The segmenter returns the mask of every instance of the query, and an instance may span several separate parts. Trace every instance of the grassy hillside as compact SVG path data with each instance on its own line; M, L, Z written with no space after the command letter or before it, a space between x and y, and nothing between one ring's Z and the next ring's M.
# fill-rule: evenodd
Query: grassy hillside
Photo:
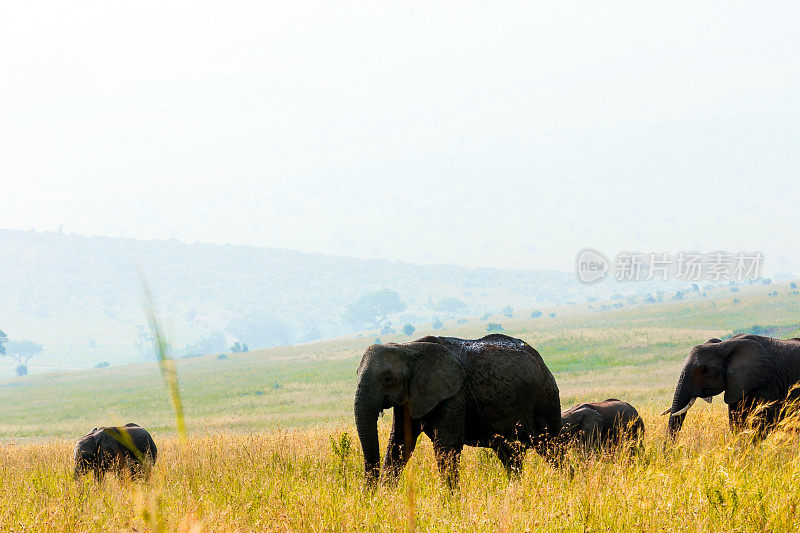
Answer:
M713 336L722 337L757 327L782 326L775 334L790 336L800 334L800 295L785 283L752 287L733 294L721 287L704 298L699 294L686 300L652 305L632 304L616 310L599 311L599 304L548 309L543 318L502 319L506 333L521 337L539 350L560 385L562 405L614 396L642 405L662 406L667 402L675 384L676 372L689 347ZM352 397L355 386L355 369L363 351L375 338L354 336L334 340L239 354L228 354L225 359L209 356L178 361L179 377L190 430L198 434L240 431L250 432L301 426L350 424L352 417ZM116 367L0 379L0 440L76 436L97 425L133 421L164 435L173 430L172 412L156 363L140 363ZM474 338L486 334L486 321L474 319L460 325L451 320L439 331L420 329L411 337L400 335L385 336L382 341L404 341L429 333Z

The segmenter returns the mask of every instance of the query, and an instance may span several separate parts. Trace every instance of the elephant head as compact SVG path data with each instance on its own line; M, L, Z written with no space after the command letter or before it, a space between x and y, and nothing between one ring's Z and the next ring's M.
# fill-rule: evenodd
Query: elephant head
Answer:
M358 383L354 404L355 421L364 456L366 477L370 481L377 480L380 468L380 456L377 427L377 417L382 410L395 406L407 404L411 418L419 419L436 407L442 401L455 395L461 387L465 377L465 371L453 353L442 345L434 342L415 341L401 344L372 345L365 351L358 369Z
M101 462L108 453L108 447L110 443L106 441L108 437L96 427L91 432L80 439L75 447L74 454L75 466L73 476L76 479L81 476L90 472L98 473L101 468Z
M599 442L599 440L604 428L604 423L603 418L599 412L587 406L571 409L564 413L561 418L562 425L560 434L564 440L570 440L575 439L579 442L589 444Z
M762 344L752 339L736 336L725 341L710 339L705 343L693 347L684 363L676 389L671 407L663 413L670 413L668 428L671 435L676 436L682 426L686 413L698 397L710 402L712 397L724 391L724 401L729 405L738 403L749 392L770 382L770 369L769 358Z

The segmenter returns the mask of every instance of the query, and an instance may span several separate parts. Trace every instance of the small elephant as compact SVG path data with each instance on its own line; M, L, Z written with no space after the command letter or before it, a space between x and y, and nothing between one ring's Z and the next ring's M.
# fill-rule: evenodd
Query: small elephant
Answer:
M745 427L749 419L757 437L764 437L784 417L784 406L800 399L800 391L797 387L800 382L800 339L794 338L784 340L755 335L738 334L726 340L714 338L692 348L683 365L671 406L663 414L669 414L668 431L673 438L677 437L687 412L698 397L710 403L713 396L724 392L724 402L728 405L729 423L731 430L738 431Z
M157 454L157 448L150 434L144 429L133 423L129 423L121 427L105 427L95 428L79 440L75 448L74 454L75 464L74 477L76 478L91 471L99 482L109 469L118 475L122 474L127 470L132 478L147 477L150 469L155 462Z
M624 441L638 441L644 435L644 423L636 409L630 404L617 399L608 399L604 401L579 404L565 411L561 416L562 426L560 435L563 441L577 443L590 447L613 446L618 446Z
M518 472L525 448L532 447L543 453L548 442L557 438L560 427L560 401L556 381L537 351L522 340L499 334L492 334L476 340L429 336L401 344L372 345L365 351L358 369L358 383L354 404L355 421L364 456L366 479L373 484L380 475L380 455L377 424L378 415L383 409L394 408L394 418L383 467L386 480L396 477L410 457L420 434L425 433L432 440L439 471L451 486L457 483L459 457L464 445L493 448L509 472Z

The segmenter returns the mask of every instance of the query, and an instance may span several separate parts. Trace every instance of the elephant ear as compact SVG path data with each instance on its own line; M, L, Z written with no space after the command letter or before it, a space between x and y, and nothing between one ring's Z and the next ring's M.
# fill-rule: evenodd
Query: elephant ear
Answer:
M576 413L580 413L580 430L588 435L592 435L596 434L598 436L602 433L604 426L603 419L599 412L589 407L585 407L576 411Z
M412 353L413 358L412 371L409 389L409 406L411 418L420 418L432 410L442 401L455 395L461 387L466 376L466 372L453 353L442 345L437 343L423 342L413 342L403 346Z
M763 345L751 339L740 339L734 341L726 357L725 389L724 402L730 405L739 402L745 395L758 388L769 383L769 360Z

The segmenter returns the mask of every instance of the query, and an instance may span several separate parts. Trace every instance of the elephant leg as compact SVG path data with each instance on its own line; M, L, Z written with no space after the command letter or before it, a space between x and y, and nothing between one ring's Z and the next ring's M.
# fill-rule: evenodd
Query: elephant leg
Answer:
M518 477L521 473L525 450L520 442L509 442L504 440L494 445L493 447L499 459L505 468L509 477Z
M452 489L458 487L459 477L459 469L460 455L463 447L462 445L452 446L448 446L434 442L434 453L440 473L444 482Z
M743 399L734 404L730 404L728 407L728 411L729 427L732 432L738 432L744 429L746 419L745 400Z
M778 402L771 402L770 404L762 406L759 411L757 418L754 422L754 428L759 439L760 440L766 438L770 431L776 427L781 418L781 407Z
M750 428L754 429L754 438L761 441L777 423L780 417L780 405L776 402L765 404L757 399L745 397L735 404L729 405L729 424L732 431L737 432Z
M131 480L141 480L146 479L146 467L145 463L141 463L137 460L132 458L128 458L127 463L129 473Z
M538 410L535 416L535 430L533 434L528 437L527 442L535 451L546 459L552 465L559 465L563 451L563 443L559 441L559 435L561 427L561 414L559 406L557 404L554 408Z
M388 443L383 466L387 476L393 479L399 476L403 468L410 458L412 454L421 431L420 421L411 419L409 414L408 403L394 407L393 423L391 432Z

